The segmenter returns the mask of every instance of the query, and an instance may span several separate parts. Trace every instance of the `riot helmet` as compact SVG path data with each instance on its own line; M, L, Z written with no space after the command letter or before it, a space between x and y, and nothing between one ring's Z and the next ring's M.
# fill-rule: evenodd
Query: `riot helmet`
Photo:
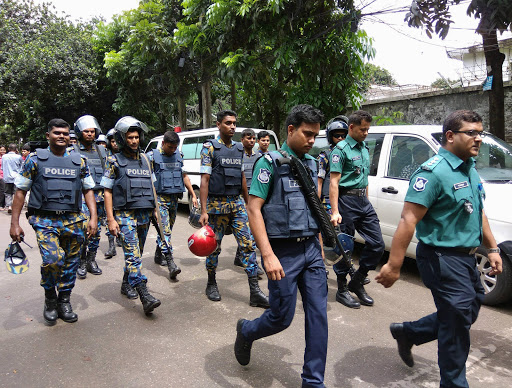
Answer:
M115 130L116 132L115 128L113 128L109 130L106 135L107 139L110 140L114 138Z
M188 217L189 224L193 227L197 229L200 229L202 225L199 222L199 221L201 214L198 208L194 207L192 207L191 211L190 209L189 219Z
M103 143L107 144L107 139L105 135L101 134L97 137L96 142L98 144Z
M148 127L142 122L131 116L125 116L118 120L115 126L115 131L114 138L120 150L126 147L126 134L130 129L138 131L140 140L139 146L143 143L144 139L144 134L148 132Z
M101 133L101 129L99 124L95 117L90 115L84 115L79 118L74 124L74 131L79 141L82 140L82 131L89 128L95 128L95 133L96 131L95 137L97 138Z
M339 248L337 243L333 247L329 247L324 244L324 259L325 263L329 265L333 265L339 261L340 261L342 257L342 253ZM337 238L341 245L346 256L350 259L354 248L354 240L353 236L343 233L337 229Z
M331 120L329 122L326 128L326 136L329 143L329 144L333 144L333 138L332 136L334 131L343 131L346 135L348 132L348 118L344 117L346 116L337 116Z

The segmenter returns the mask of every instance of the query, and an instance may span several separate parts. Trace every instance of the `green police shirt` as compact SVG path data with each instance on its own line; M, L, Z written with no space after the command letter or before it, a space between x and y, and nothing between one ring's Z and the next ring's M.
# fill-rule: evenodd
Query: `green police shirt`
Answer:
M331 172L342 173L339 182L339 186L348 189L353 189L366 188L368 185L368 178L370 163L369 151L364 141L359 143L348 135L345 140L339 142L331 153L329 163Z
M259 197L266 200L269 195L273 182L273 168L272 159L268 153L256 160L253 170L253 176L249 194ZM297 156L289 147L285 142L280 149L286 152L290 155L297 157ZM311 155L307 154L301 160L310 159L314 159Z
M424 218L417 224L416 233L418 240L428 245L440 247L464 247L471 248L479 246L482 240L482 219L483 201L485 194L479 175L474 167L475 163L472 157L465 162L452 153L441 147L438 154L428 160L412 175L405 201L422 205L428 208Z

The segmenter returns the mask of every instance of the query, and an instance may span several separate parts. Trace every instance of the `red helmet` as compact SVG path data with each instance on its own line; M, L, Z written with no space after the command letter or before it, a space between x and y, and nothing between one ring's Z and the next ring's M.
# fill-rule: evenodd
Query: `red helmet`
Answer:
M216 237L214 232L210 226L206 225L197 231L189 237L188 242L188 247L192 253L198 256L208 256L214 252L217 247Z

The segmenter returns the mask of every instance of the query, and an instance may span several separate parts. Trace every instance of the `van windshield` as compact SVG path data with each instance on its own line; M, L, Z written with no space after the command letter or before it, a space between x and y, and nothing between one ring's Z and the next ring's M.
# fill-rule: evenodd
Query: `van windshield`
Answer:
M489 182L493 182L508 183L512 182L512 146L493 135L486 132L486 136L483 137L479 155L475 158L476 164L476 168L482 180ZM442 133L436 133L432 135L441 143Z

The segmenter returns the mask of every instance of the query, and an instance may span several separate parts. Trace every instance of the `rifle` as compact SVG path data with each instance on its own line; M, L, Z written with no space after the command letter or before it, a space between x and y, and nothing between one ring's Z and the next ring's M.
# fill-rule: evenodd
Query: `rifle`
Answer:
M309 168L304 165L298 158L283 151L278 151L284 156L276 161L281 165L289 163L293 176L296 178L312 212L319 224L324 240L324 245L332 248L337 247L341 254L333 260L327 260L333 265L341 261L348 267L352 266L351 258L346 253L342 245L337 236L337 232L335 228L331 223L330 218L321 202L314 182L309 172Z

